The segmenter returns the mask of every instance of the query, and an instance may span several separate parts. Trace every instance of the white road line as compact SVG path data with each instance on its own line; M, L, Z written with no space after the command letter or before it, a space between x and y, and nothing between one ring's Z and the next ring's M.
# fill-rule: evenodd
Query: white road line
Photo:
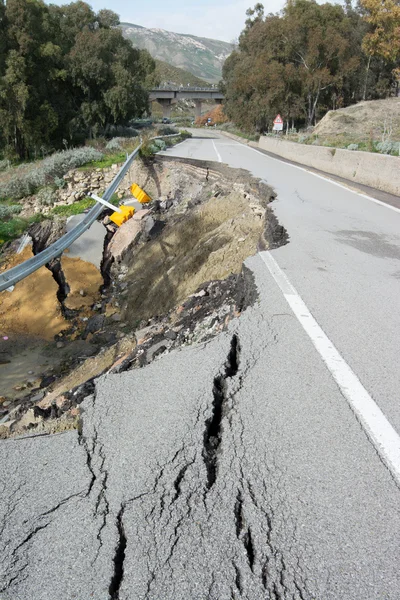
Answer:
M298 293L272 256L270 252L260 252L260 256L283 293L286 300L295 315L316 348L353 411L384 462L388 467L396 481L400 485L400 437L349 366L313 317Z
M212 140L212 143L217 156L219 162L221 163L222 161L221 157L219 153L215 144L214 140Z
M399 213L400 213L400 209L370 196L357 191L328 177L321 175L300 166L294 165L290 163L285 163L286 164L291 167L300 170L330 183L355 194L368 200ZM252 147L241 143L236 141L236 144L240 145L246 148L259 154L265 158L279 162L284 163L284 161L267 155Z

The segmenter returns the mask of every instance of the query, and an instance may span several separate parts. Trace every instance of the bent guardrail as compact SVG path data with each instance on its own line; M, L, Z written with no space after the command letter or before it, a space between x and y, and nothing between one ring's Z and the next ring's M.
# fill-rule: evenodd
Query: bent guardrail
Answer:
M89 228L100 215L105 208L102 204L96 204L78 225L47 248L35 256L12 268L0 274L0 292L5 290L31 274L54 258L58 257L66 249ZM116 176L106 190L103 196L104 200L110 200L112 196L118 187L132 162L138 154L142 146L142 142L131 154L124 163Z

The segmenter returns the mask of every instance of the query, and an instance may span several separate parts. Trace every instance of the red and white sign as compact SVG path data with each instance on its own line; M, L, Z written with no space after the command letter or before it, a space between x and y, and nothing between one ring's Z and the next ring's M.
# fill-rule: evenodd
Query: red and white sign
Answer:
M273 127L273 131L282 131L283 129L283 120L280 114L278 114L274 120L273 123L274 123Z

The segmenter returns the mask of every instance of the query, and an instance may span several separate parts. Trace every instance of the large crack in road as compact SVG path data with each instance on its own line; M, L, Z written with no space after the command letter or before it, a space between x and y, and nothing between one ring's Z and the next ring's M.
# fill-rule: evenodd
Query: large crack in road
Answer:
M4 442L0 447L2 503L0 519L0 557L2 600L160 600L336 600L340 598L397 600L400 518L396 507L398 492L313 349L303 352L304 340L278 291L266 283L261 259L254 257L247 263L254 273L260 297L229 325L229 330L202 344L177 349L141 368L104 376L93 382L93 393L84 400L80 430L52 437L41 436ZM312 384L318 374L318 387Z

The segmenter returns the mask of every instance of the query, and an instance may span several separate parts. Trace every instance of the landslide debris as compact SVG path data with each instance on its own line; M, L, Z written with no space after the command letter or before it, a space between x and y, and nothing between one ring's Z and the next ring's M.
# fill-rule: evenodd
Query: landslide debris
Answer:
M138 211L133 219L118 229L105 217L103 221L107 231L101 268L102 281L96 280L101 291L95 299L89 294L88 316L81 320L81 327L76 326L77 318L70 320L70 328L59 332L55 339L65 355L65 363L36 385L27 386L25 395L11 402L6 396L0 399L0 437L49 433L77 427L79 420L79 404L93 391L96 378L105 373L115 373L144 366L173 349L194 343L204 342L228 327L228 323L256 300L256 292L251 272L243 265L244 260L260 248L275 247L287 242L287 233L278 223L268 205L275 197L271 188L263 182L250 176L248 172L206 162L158 157L150 161L134 163L128 179L136 182L152 196L153 201L147 209ZM64 256L61 262L66 282L70 288L64 303L70 302L76 274L66 266L70 260Z

